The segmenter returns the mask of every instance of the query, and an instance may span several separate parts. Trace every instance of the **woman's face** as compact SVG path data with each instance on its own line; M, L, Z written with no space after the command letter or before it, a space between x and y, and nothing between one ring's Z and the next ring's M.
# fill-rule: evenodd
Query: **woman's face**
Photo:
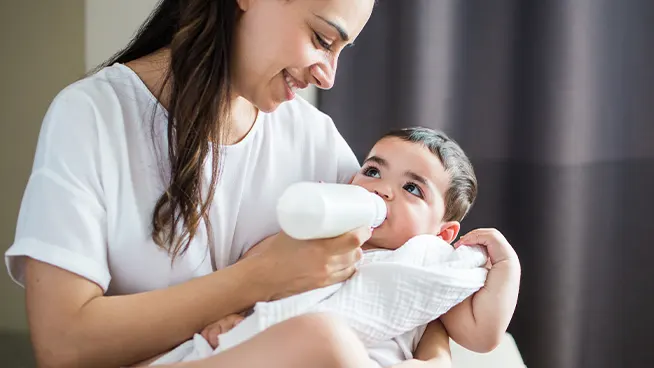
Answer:
M342 50L353 42L369 19L375 0L237 0L243 13L240 18L236 29L233 72L233 87L236 93L250 101L258 108L265 112L274 111L281 103L295 98L295 91L313 84L322 89L330 89L333 85L339 56Z

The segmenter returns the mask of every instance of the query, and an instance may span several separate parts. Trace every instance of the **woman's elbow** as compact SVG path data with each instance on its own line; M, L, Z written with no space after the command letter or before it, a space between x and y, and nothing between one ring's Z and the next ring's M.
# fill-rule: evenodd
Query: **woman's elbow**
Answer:
M81 365L77 355L70 349L66 348L64 344L55 342L42 344L35 342L33 343L34 351L34 355L37 367L42 368L59 368L80 366Z
M35 360L39 368L54 368L80 366L79 355L79 344L72 340L72 333L71 329L64 329L63 326L68 324L64 322L64 318L47 323L42 320L36 321L33 315L30 321L30 334Z

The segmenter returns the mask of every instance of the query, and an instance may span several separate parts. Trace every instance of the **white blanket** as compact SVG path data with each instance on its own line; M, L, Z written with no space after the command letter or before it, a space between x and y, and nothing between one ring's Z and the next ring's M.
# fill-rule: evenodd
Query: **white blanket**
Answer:
M251 338L272 325L302 314L312 312L324 312L336 315L345 320L367 347L394 338L434 320L478 290L484 285L487 273L484 267L487 261L486 251L479 247L461 247L455 251L451 245L432 235L419 235L395 251L377 250L365 252L356 274L346 282L314 290L277 301L256 303L252 314L230 331L219 336L219 347L214 351L200 335L180 346L157 361L152 365L200 359L233 347Z

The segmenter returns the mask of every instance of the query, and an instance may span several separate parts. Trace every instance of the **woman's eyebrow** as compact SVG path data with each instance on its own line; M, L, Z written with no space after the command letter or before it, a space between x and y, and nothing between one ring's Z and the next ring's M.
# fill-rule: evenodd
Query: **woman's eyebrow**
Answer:
M314 14L317 18L326 23L337 31L342 41L347 42L348 42L350 38L346 30L342 26L319 15L315 14Z

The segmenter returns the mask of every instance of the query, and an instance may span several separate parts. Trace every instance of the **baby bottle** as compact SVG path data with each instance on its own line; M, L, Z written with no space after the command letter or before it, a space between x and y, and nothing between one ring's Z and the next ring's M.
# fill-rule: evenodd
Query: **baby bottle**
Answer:
M277 210L278 221L283 231L293 238L302 240L332 238L363 226L376 227L380 226L386 218L387 208L383 198L357 185L308 182L299 182L288 187L278 201Z

